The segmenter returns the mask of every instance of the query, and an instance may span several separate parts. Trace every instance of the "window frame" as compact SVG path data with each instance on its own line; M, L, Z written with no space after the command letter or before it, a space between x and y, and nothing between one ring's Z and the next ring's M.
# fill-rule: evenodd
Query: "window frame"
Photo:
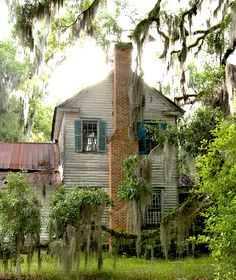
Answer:
M151 144L150 138L147 137L148 133L147 134L147 129L144 127L147 125L159 125L159 123L154 121L149 120L145 120L141 122L138 122L137 125L137 130L138 148L138 153L142 155L147 155L157 144L154 138L153 141L153 147L150 148L151 145L149 144L148 146L148 142L150 142Z
M74 128L75 146L75 150L76 152L87 153L102 153L107 152L107 122L101 119L95 118L79 118L74 121ZM97 123L97 150L93 150L89 151L84 150L84 135L83 128L84 122L85 122Z
M164 193L163 188L157 188L153 190L152 195L151 203L150 203L146 206L145 213L144 227L147 228L155 228L159 226L160 226L163 213L164 197ZM157 206L153 205L152 203L154 199L154 196L158 196L159 202Z
M137 130L138 149L138 153L142 155L146 155L150 153L150 151L158 145L158 143L155 138L152 140L151 141L151 137L147 137L149 133L147 132L147 128L144 126L150 125L154 125L158 126L159 130L163 130L165 129L167 124L165 121L161 120L156 121L154 120L143 120L142 122L138 122L137 125ZM153 141L153 145L152 143Z

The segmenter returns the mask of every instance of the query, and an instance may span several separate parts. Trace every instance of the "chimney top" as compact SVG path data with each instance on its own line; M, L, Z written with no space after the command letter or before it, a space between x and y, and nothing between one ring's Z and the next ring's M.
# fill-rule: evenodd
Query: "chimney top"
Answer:
M132 43L128 42L119 42L121 43L118 43L115 45L115 49L126 50L127 49L131 49L132 51L133 48Z

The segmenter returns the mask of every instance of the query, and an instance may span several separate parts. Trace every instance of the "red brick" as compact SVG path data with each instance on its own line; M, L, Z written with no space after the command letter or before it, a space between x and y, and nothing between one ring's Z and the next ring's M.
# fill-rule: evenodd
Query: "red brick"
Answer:
M113 112L115 131L109 145L109 191L115 205L110 210L110 216L109 225L112 229L119 230L125 230L127 211L126 206L118 200L117 194L117 190L123 178L122 165L124 158L137 152L137 143L130 139L129 138L128 134L130 123L130 108L128 94L128 85L130 77L132 73L131 67L132 61L132 45L127 43L128 44L120 44L116 46L115 51L114 74Z

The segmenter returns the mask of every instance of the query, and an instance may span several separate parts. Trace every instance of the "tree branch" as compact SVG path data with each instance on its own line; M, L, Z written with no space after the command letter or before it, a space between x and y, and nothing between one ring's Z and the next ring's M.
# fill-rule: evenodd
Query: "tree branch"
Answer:
M68 29L76 25L77 23L78 28L77 32L79 33L81 30L85 30L85 28L88 30L90 30L92 24L92 20L93 20L96 14L98 7L106 2L106 0L94 0L92 4L86 9L78 15L74 21L70 25L66 26L65 27L62 31L64 32Z
M195 35L200 34L204 34L202 35L195 40L195 42L187 46L187 49L188 51L193 48L197 46L198 46L199 42L201 45L203 41L207 36L208 35L213 32L222 27L222 23L221 22L213 26L208 29L204 30L198 30L193 33ZM171 55L177 53L181 53L182 49L178 50L173 50L171 53Z
M234 42L233 43L231 47L227 49L225 53L224 54L221 64L224 65L226 65L226 61L231 54L233 53L236 48L236 39L232 41Z

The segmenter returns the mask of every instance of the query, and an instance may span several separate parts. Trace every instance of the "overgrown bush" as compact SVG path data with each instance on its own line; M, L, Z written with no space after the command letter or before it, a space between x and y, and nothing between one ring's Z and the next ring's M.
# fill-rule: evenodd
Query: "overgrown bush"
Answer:
M40 206L35 194L33 187L29 184L26 173L20 172L16 173L8 173L7 182L6 186L0 189L0 227L2 256L6 264L8 259L14 259L17 265L17 277L20 278L21 262L21 251L25 243L26 238L29 242L29 249L39 244L40 224ZM30 268L31 259L32 259L33 250L28 250L28 262Z
M58 188L53 197L51 206L50 223L50 232L54 240L52 239L50 244L51 252L60 256L65 274L67 278L74 263L76 265L78 270L80 265L81 252L84 251L85 255L85 266L87 263L92 250L96 252L98 264L98 268L102 269L102 247L103 243L102 226L102 217L104 210L104 208L110 205L111 201L107 193L100 188L96 188L86 187L82 188L77 186L73 187L69 190L62 186L63 187Z
M206 234L203 240L208 241L211 251L217 262L218 279L236 279L236 218L236 187L235 189L236 181L236 127L235 122L229 121L224 121L219 124L213 132L214 139L205 150L205 154L198 158L197 167L199 168L198 177L198 194L203 195L208 199L210 205L205 212L206 222Z

